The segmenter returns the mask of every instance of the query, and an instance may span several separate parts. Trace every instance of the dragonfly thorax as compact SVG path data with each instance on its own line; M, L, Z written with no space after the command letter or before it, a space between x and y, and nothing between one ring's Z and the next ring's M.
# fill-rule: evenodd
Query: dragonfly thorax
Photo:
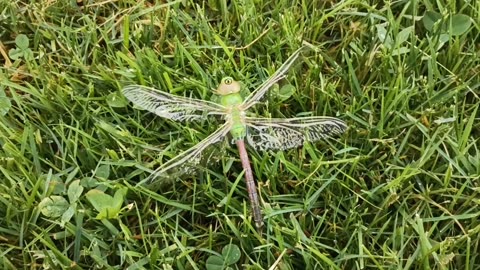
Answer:
M226 116L225 120L230 123L230 132L232 136L234 141L242 139L246 136L246 126L245 121L246 113L242 110L241 110L239 105L230 105L228 109L228 114L224 115ZM238 95L239 97L239 94L231 94L234 95ZM223 96L222 99L224 98Z
M220 99L220 104L226 108L226 121L230 123L230 132L234 140L239 140L243 139L246 135L245 114L244 110L240 107L243 102L243 98L240 94L240 84L231 77L226 77L222 79L221 83L218 87L216 93L221 96Z
M241 110L239 104L235 105L233 104L225 105L222 101L222 103L229 108L225 117L226 122L229 123L230 131L234 141L243 139L246 135L246 126L245 121L246 115L245 111ZM235 100L242 102L234 97L233 99L229 96L232 99L229 101ZM236 95L241 96L238 94L231 94ZM227 96L221 98L223 99L227 97Z

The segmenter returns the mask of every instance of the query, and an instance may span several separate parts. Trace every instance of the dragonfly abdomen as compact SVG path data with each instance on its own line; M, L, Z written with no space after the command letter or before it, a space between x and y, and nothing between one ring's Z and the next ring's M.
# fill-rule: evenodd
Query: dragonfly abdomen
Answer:
M246 134L246 127L244 124L240 123L234 123L231 128L230 132L232 136L234 141L241 140L245 138Z

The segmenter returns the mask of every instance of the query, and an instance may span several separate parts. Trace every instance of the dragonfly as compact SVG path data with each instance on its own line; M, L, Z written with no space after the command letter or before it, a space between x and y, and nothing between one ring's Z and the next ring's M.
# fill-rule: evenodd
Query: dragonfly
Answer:
M177 121L192 121L205 119L206 115L214 115L221 116L225 121L217 130L197 144L166 162L140 183L149 185L157 181L174 169L198 159L203 151L209 146L223 140L229 133L237 146L241 163L244 171L245 180L255 226L260 230L264 224L257 190L245 144L245 140L256 150L284 150L300 146L307 142L314 142L344 133L347 128L345 122L335 117L315 116L292 118L261 118L247 115L247 110L256 104L261 102L262 98L271 87L286 76L288 70L307 46L303 45L292 54L279 68L275 73L245 98L240 94L241 85L231 77L224 77L214 93L219 96L219 103L215 102L178 96L145 86L137 85L126 86L122 91L125 97L138 107L142 108L161 117Z

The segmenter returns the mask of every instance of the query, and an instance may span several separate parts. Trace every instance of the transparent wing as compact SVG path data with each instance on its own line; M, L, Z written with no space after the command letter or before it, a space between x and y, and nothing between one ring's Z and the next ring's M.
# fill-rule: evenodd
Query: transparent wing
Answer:
M202 151L209 146L222 140L229 131L230 127L228 123L226 123L206 138L194 146L183 152L165 163L154 171L153 171L151 175L139 183L137 185L146 185L153 188L157 183L156 182L163 180L170 179L183 174L187 174L193 170L200 161Z
M247 132L247 141L253 148L261 150L274 149L284 150L302 145L306 141L313 142L343 133L347 129L347 125L342 121L336 118L318 116L316 117L307 117L280 119L256 118L246 117L246 123L248 127Z
M271 76L260 86L251 93L245 100L242 105L242 109L246 110L256 104L265 94L268 89L274 84L278 81L284 78L286 73L298 57L301 51L309 47L305 46L302 46L293 53L282 65L275 73Z
M225 114L225 109L222 105L207 101L187 98L177 96L148 87L137 85L132 85L124 88L122 91L125 97L136 105L160 116L166 118L179 121L188 120L195 120L204 118L204 114L218 114L220 115Z

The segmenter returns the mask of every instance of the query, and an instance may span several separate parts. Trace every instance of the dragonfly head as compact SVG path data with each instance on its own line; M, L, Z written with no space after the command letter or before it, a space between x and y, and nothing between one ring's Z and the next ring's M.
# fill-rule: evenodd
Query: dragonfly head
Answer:
M220 84L216 90L215 93L222 96L231 94L236 93L238 93L240 90L240 86L239 82L235 81L232 77L223 77Z

